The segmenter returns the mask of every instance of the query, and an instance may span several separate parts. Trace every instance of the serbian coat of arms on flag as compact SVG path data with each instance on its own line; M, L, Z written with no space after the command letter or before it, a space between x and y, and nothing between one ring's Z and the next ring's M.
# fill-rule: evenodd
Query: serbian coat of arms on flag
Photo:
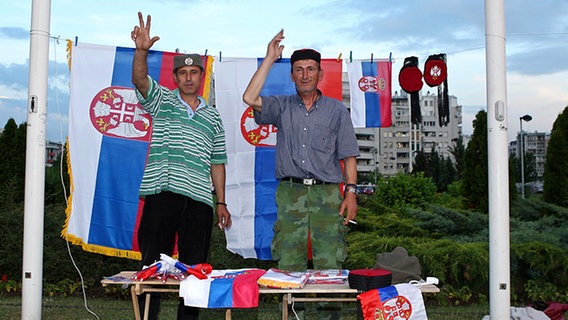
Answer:
M142 109L137 99L131 80L134 49L81 43L73 45L68 41L68 48L71 52L71 86L69 109L68 159L71 189L67 210L67 217L62 234L63 238L82 247L86 251L136 259L141 259L137 241L137 228L143 204L138 192L145 167L152 127L151 117ZM177 53L170 52L150 51L148 57L148 74L162 85L171 89L176 87L172 77L173 58ZM204 57L206 76L203 81L201 94L207 101L210 91L212 57Z
M354 127L390 127L392 124L392 92L391 88L392 64L389 60L370 61L360 60L354 60L348 63L348 74L350 86L351 108L351 116Z
M233 223L230 229L226 230L228 250L245 258L254 258L262 260L272 260L270 248L273 236L273 226L277 217L277 208L275 196L278 181L275 177L275 149L277 128L270 125L259 125L255 122L252 108L242 102L242 95L254 73L262 62L261 58L224 58L220 61L215 61L215 88L216 106L222 117L226 133L228 162L227 166L226 199ZM287 95L297 93L290 76L290 59L283 58L274 62L260 95ZM335 59L321 59L321 66L325 73L324 77L318 86L324 95L342 100L342 61Z
M358 295L357 298L360 302L364 320L427 320L426 311L422 296L421 289L411 284L404 283L367 291Z

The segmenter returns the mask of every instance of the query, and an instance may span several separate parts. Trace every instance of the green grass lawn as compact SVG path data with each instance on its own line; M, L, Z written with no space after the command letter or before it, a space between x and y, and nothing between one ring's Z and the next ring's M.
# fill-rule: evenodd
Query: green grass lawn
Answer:
M85 308L83 299L79 297L51 298L44 298L42 319L53 320L107 319L118 320L134 319L131 300L127 298L110 299L106 298L89 298L88 302L89 310L97 316L92 314ZM488 305L481 305L446 307L431 306L426 305L429 320L479 320L488 313ZM232 320L275 320L280 319L281 312L279 303L262 302L257 309L232 309ZM0 296L0 318L7 320L21 319L21 297ZM168 296L163 302L159 319L176 319L177 298ZM357 320L356 303L343 303L341 307L341 320ZM217 320L224 319L225 314L224 310L202 310L200 320ZM306 305L306 319L318 319L318 314L314 303ZM289 312L292 320L293 313L290 307Z

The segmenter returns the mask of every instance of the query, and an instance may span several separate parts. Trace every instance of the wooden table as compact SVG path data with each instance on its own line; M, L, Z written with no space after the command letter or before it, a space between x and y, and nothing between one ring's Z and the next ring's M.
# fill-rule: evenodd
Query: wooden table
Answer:
M179 280L169 279L164 283L162 280L156 279L148 279L144 281L138 281L130 280L135 271L123 271L111 277L104 278L101 282L102 286L115 285L128 285L130 286L134 315L136 320L141 320L141 317L138 300L138 296L147 293L167 292L174 293L179 292ZM150 301L150 295L146 295L146 299L143 319L148 320ZM230 316L226 319L230 319Z
M293 289L281 289L260 287L259 294L282 294L282 319L286 320L288 317L288 306L294 302L357 302L356 296L359 292L358 290L349 288L349 284L306 284L303 288ZM165 283L157 279L150 279L143 281L135 281L130 279L135 272L133 271L123 271L111 277L105 278L101 281L102 286L115 285L129 285L131 289L131 294L135 318L137 320L141 320L141 316L139 308L138 296L147 293L166 292L175 293L179 293L179 280L168 279ZM431 284L421 286L422 293L435 293L439 292L439 288ZM148 314L150 295L147 294L143 319L148 320ZM231 320L231 309L227 309L225 313L225 320ZM297 297L304 294L315 294L320 297ZM351 297L335 297L339 294L343 294L354 295Z

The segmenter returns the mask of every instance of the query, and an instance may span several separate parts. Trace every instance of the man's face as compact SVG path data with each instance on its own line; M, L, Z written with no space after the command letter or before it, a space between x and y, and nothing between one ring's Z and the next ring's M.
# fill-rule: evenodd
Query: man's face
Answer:
M174 80L178 87L181 93L187 95L197 95L199 90L203 73L200 67L196 66L182 66L176 70L173 76Z
M303 93L308 93L313 91L317 89L317 83L322 80L323 74L323 70L321 70L319 64L314 60L310 59L301 60L295 61L292 67L292 79L296 86L298 92Z

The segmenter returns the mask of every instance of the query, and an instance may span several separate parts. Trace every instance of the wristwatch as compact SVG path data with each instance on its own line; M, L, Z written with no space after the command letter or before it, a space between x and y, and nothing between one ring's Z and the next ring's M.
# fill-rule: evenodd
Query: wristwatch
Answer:
M346 187L345 190L345 191L350 192L354 194L358 193L357 192L356 188L352 186L350 186L350 185Z

